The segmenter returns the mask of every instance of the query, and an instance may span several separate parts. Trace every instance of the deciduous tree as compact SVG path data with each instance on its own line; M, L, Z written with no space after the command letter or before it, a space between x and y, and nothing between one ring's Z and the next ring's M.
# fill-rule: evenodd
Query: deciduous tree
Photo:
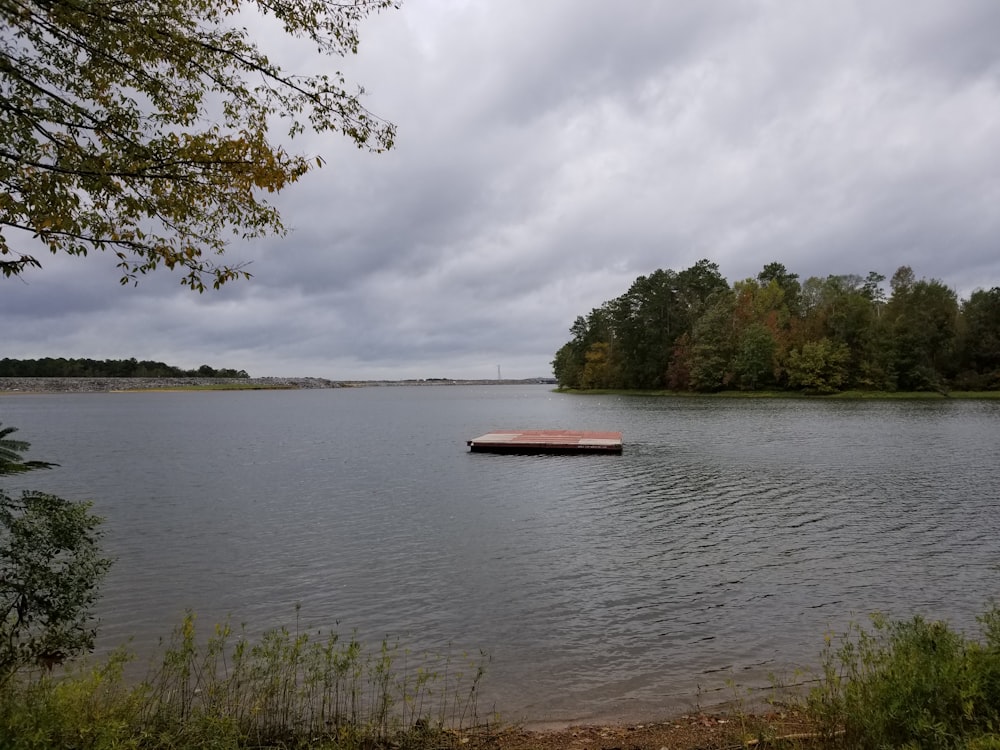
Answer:
M260 27L279 37L283 34L329 58L357 52L359 22L371 13L397 4L394 0L46 0L0 0L0 272L9 277L39 266L38 249L80 256L101 249L116 254L123 284L162 265L183 272L182 283L200 291L248 274L242 264L229 265L216 261L232 236L247 239L285 232L278 210L265 199L322 164L321 157L289 153L285 144L306 129L339 132L361 147L379 152L392 146L395 127L371 114L361 103L362 89L352 89L340 73L301 74L284 68L258 44Z
M938 280L916 279L911 269L904 266L897 270L892 279L893 294L886 306L886 318L889 324L895 351L894 366L898 374L899 388L906 390L923 390L940 388L943 380L955 373L954 349L956 342L959 307L956 293Z
M585 388L601 386L709 391L731 388L799 388L820 393L856 387L864 390L993 389L1000 387L1000 289L978 290L960 306L955 292L937 280L918 279L910 267L901 266L890 281L892 296L887 300L882 286L886 276L872 270L866 277L850 274L808 278L802 284L779 263L769 263L757 277L735 282L730 288L713 263L703 261L680 273L660 270L637 279L626 293L593 310L587 318L578 318L572 330L574 338L560 350L554 363L559 381Z
M790 352L787 367L790 386L817 393L831 393L840 389L847 377L846 368L849 358L849 351L846 345L824 338L817 341L805 343L801 348Z
M979 289L974 291L962 306L964 323L962 341L962 354L965 366L982 375L980 386L1000 383L1000 286L987 290Z
M770 384L774 379L776 345L773 332L766 326L755 322L742 331L735 356L732 363L734 373L743 388L754 390L761 386Z

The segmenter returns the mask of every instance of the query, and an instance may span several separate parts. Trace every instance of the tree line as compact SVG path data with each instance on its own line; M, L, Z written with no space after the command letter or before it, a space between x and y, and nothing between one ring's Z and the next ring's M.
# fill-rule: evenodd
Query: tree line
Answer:
M684 271L660 270L636 279L626 293L577 318L570 330L572 338L558 350L552 363L560 387L579 389L662 389L699 392L768 389L829 393L845 390L912 391L933 390L1000 390L1000 288L978 289L964 300L938 279L917 278L909 265L898 268L884 289L885 276L873 271L863 277L852 274L802 280L779 262L768 263L756 277L729 284L714 263L703 259Z
M28 359L22 360L5 358L0 361L0 377L59 377L64 378L87 377L142 378L249 378L246 370L236 370L229 368L216 369L206 364L194 370L186 370L157 361L138 361L134 358L118 360L106 360L54 358Z

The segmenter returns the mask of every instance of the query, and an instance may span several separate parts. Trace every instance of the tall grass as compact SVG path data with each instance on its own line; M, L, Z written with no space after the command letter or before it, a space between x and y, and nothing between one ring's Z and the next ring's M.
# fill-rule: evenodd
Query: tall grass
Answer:
M855 625L839 641L829 637L823 654L821 679L808 698L808 708L830 742L847 748L966 748L970 750L1000 750L1000 610L994 605L978 618L982 640L971 639L950 629L944 622L928 622L919 616L907 621L891 621L881 616L873 616L870 628Z
M57 678L44 673L24 676L0 695L0 746L15 748L201 748L326 747L349 748L441 746L450 736L447 730L467 729L479 724L477 696L487 661L483 655L456 668L452 657L417 657L389 640L370 650L354 637L280 628L268 631L255 641L223 624L205 641L197 636L194 616L189 614L173 635L148 677L138 685L130 685L123 676L128 655L120 650L98 666L80 668Z

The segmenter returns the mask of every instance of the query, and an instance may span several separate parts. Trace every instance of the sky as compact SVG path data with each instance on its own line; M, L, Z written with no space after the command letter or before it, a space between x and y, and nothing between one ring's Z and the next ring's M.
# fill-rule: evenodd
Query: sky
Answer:
M961 297L1000 284L1000 4L993 0L622 0L412 0L362 23L359 55L326 63L366 88L365 105L398 127L396 148L380 156L360 151L340 136L309 134L292 142L292 151L324 157L326 164L277 197L289 235L230 247L228 262L248 262L253 277L198 296L180 285L180 275L162 269L133 287L120 287L113 257L72 258L38 254L45 268L0 282L0 312L6 325L0 357L146 358L192 369L204 364L247 370L251 375L353 379L482 378L551 377L551 361L576 317L625 292L635 278L660 268L680 271L706 258L731 282L754 276L768 263L779 262L801 277L878 272L888 277L905 264L920 278L941 279ZM259 43L293 68L308 71L317 64L303 48L262 30Z

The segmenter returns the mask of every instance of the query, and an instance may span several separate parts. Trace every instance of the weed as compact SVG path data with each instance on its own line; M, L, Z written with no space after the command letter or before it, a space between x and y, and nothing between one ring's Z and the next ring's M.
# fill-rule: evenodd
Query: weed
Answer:
M277 627L252 642L243 628L236 634L228 624L217 626L206 642L199 638L190 612L166 644L147 678L138 685L127 684L122 672L129 655L120 650L99 667L79 667L58 678L39 672L23 676L0 693L0 737L10 737L10 748L160 748L215 747L222 748L332 746L346 750L389 745L421 747L452 729L471 728L477 721L476 691L485 671L486 658L471 663L474 672L456 671L450 657L414 656L386 639L375 649L367 649L357 638Z
M822 676L808 697L808 709L829 740L851 748L990 748L1000 741L1000 627L1000 611L994 606L979 618L984 638L982 642L968 639L941 622L929 622L919 616L907 621L892 621L880 615L872 616L870 629L854 624L840 640L828 635L822 658Z

